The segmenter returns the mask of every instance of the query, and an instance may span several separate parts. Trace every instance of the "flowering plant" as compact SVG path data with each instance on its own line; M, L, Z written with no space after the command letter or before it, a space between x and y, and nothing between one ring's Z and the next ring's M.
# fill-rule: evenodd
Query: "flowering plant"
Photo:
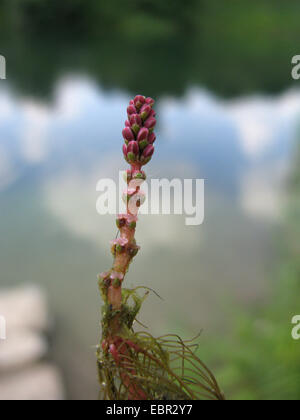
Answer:
M138 220L138 212L145 199L141 186L147 176L141 168L150 162L154 152L156 116L153 99L138 95L129 104L127 111L128 117L122 134L124 139L123 152L125 160L130 164L130 168L126 173L127 188L123 195L126 205L127 213L118 215L116 222L120 236L111 242L111 251L114 259L112 269L99 275L99 286L104 303L102 315L102 338L97 353L100 384L105 399L115 400L204 399L225 399L213 375L195 354L197 346L193 341L185 342L175 335L171 335L155 338L145 331L137 332L133 331L133 324L144 300L150 290L141 286L133 290L123 288L123 283L130 264L140 249L135 240L135 233ZM141 289L147 290L143 297L138 294Z

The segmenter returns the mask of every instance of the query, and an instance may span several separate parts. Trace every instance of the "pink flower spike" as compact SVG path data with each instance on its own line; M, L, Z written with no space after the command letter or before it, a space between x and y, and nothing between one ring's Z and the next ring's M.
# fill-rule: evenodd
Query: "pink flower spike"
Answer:
M152 117L149 118L145 121L144 126L149 129L153 129L155 127L156 123L156 119Z
M125 140L130 141L135 140L135 137L132 131L129 127L125 127L122 132L123 136Z
M125 126L127 127L131 127L131 125L129 121L127 119L125 122Z
M151 144L147 146L143 152L142 156L145 158L148 158L152 156L154 152L154 150L155 150L153 145Z

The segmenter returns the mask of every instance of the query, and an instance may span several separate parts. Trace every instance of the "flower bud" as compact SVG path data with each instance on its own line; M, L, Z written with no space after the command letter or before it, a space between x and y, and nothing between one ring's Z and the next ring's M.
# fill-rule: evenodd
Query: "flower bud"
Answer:
M153 154L155 149L154 150L154 146L151 144L149 144L145 149L142 154L143 159L144 158L147 158L152 157Z
M123 129L122 133L125 140L130 141L135 140L135 137L131 129L132 128L127 127Z
M108 278L109 278L110 274L110 272L103 272L97 276L99 277L97 278L104 280Z
M154 132L153 132L149 134L148 140L149 144L153 144L155 142L156 138L156 136Z
M127 127L131 127L131 125L129 121L127 119L125 122L125 126Z
M130 163L131 162L135 162L137 159L139 155L139 150L138 143L135 141L130 141L127 147L127 157Z
M123 153L126 158L128 152L126 144L123 144Z
M152 108L151 111L149 115L149 117L151 117L155 118L156 117L156 113Z
M149 130L154 128L156 124L156 119L152 117L149 118L145 121L144 126L149 129Z
M145 97L141 95L137 95L134 100L135 107L138 109L142 108L141 107L145 102Z
M118 238L116 241L118 242L116 243L123 247L125 247L128 243L128 239L126 238Z
M154 99L153 99L149 97L147 99L146 97L145 103L151 106L152 108L155 103Z
M141 117L137 114L132 114L134 115L131 115L129 120L131 125L131 127L134 133L137 135L139 131L141 126L142 126L142 121Z
M138 134L137 140L140 148L142 151L148 144L148 140L149 130L147 128L143 127L144 128L141 128Z
M141 115L142 120L146 120L147 119L149 115L152 110L150 106L145 104L141 109L140 115Z
M142 165L146 165L151 159L154 152L154 146L151 144L149 144L144 150L141 156L140 160L142 164Z
M139 153L139 150L138 145L136 141L133 141L129 142L129 143L127 147L127 154L131 152L135 154L136 155L140 154Z
M134 105L130 105L127 109L127 112L128 116L132 115L137 113L137 111Z
M103 286L108 288L110 286L111 282L110 276L111 272L102 272L98 277L99 282L101 287L103 287Z
M122 281L124 278L124 274L122 272L112 271L110 276L111 280L113 280L118 279Z
M129 117L129 121L131 125L136 124L140 126L142 126L142 122L141 118L138 114L134 114Z
M111 242L112 247L114 247L114 252L112 253L118 252L116 253L120 253L124 251L125 247L128 243L128 240L125 238L119 238Z

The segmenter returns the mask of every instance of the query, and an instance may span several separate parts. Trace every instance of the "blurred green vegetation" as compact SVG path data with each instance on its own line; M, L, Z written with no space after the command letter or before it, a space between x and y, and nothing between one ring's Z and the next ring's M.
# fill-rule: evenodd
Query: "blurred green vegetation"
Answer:
M292 318L300 313L299 297L300 291L300 146L295 159L295 170L290 180L289 197L286 215L286 224L278 234L277 240L279 244L279 256L274 268L274 277L270 281L273 291L267 303L249 309L241 308L235 312L235 324L228 328L232 331L228 334L225 330L223 337L218 337L216 341L210 340L205 344L201 343L201 358L216 366L215 373L226 394L228 399L291 400L298 400L300 395L300 341L292 340ZM220 339L223 343L220 347Z
M156 96L166 93L182 94L189 85L202 85L222 95L229 96L255 91L277 92L293 83L290 76L291 68L291 57L297 53L300 4L297 0L225 0L109 0L0 0L0 52L7 57L9 79L30 94L48 95L57 77L66 71L81 71L88 72L105 86L121 88L135 92L141 91Z

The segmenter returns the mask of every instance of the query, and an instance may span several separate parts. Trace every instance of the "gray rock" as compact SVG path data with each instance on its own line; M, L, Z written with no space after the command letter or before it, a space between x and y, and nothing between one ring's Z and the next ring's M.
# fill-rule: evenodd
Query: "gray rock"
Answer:
M0 341L0 373L23 368L25 366L32 364L37 361L46 356L48 349L47 343L44 337L35 332L24 330L15 330L9 333L5 341Z
M31 330L46 331L50 326L50 320L46 296L40 288L36 286L27 286L14 289L6 290L2 290L0 293L0 316L3 316L6 320L7 335L9 335L11 331L18 329L23 330L27 329Z
M1 377L0 382L0 400L63 400L64 396L64 390L60 374L55 367L47 364L41 364L19 372L12 375Z
M47 300L43 291L38 286L27 286L0 292L0 389L0 400L62 400L64 396L64 389L61 375L53 365L45 362L49 350L46 335L52 325L48 310Z

